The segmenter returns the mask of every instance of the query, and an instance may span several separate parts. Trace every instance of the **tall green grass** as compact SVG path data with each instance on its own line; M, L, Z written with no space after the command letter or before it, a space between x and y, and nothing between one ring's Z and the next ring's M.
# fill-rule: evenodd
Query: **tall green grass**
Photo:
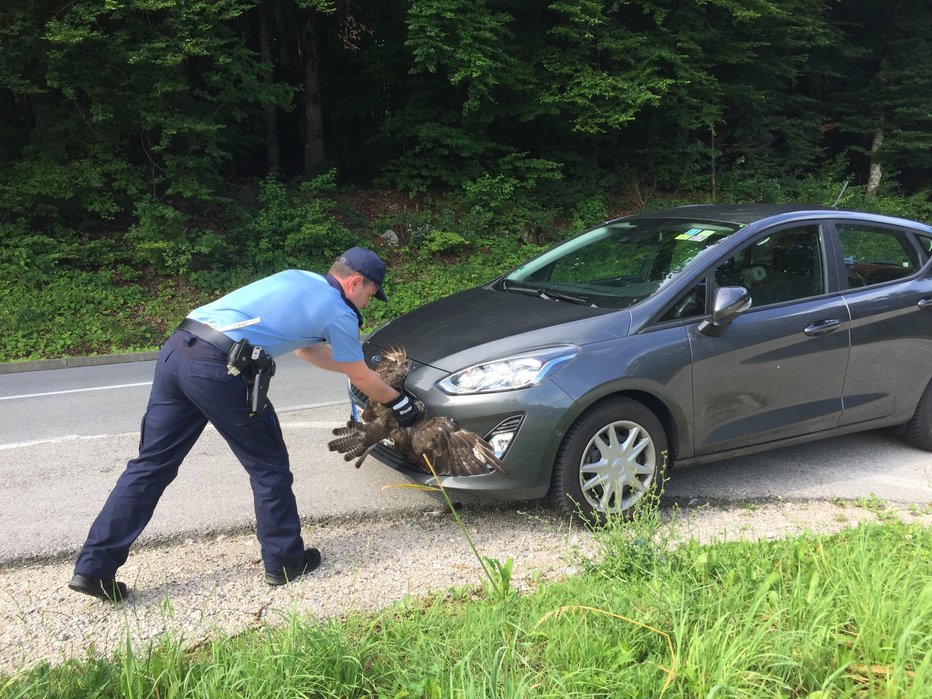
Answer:
M110 660L92 656L55 667L40 665L0 682L0 697L17 697L501 697L930 697L932 676L932 531L897 521L860 526L829 537L808 535L776 541L673 545L649 518L620 525L610 523L598 536L599 556L584 563L581 574L522 593L504 595L491 586L458 589L421 599L409 599L374 615L355 615L340 621L320 622L289 615L283 625L214 640L190 650L180 640L164 639L145 654L126 649Z

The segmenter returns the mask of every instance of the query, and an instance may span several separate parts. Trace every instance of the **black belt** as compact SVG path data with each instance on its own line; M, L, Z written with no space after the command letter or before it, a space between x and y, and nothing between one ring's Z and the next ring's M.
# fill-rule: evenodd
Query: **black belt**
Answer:
M183 330L207 342L223 352L227 354L236 342L221 332L208 325L195 320L191 318L185 318L180 324L179 329Z

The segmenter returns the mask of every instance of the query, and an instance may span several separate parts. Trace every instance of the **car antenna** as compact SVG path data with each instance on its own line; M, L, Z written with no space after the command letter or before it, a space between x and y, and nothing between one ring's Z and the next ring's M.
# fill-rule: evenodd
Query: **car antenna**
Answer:
M831 208L836 209L843 195L847 188L849 180L846 180L839 194Z

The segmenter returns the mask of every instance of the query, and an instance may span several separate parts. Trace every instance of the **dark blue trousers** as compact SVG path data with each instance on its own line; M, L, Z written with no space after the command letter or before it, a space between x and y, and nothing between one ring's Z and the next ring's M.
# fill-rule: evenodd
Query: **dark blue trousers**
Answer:
M142 422L139 455L128 463L91 528L75 566L75 573L103 579L114 578L117 569L126 561L130 547L148 523L163 492L176 476L180 465L209 421L224 438L249 475L254 498L258 537L266 570L276 570L304 561L304 550L287 451L277 417L271 404L261 417L250 417L246 394L246 383L242 376L230 376L227 372L225 354L210 344L179 329L164 344L159 354L147 410Z

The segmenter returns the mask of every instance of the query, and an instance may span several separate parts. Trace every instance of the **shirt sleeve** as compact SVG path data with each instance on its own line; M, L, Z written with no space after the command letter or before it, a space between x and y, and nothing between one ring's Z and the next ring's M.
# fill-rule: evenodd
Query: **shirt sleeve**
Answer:
M355 316L348 313L342 315L333 321L325 330L325 337L332 349L332 358L338 362L347 362L362 361L364 357L359 337L358 323Z

